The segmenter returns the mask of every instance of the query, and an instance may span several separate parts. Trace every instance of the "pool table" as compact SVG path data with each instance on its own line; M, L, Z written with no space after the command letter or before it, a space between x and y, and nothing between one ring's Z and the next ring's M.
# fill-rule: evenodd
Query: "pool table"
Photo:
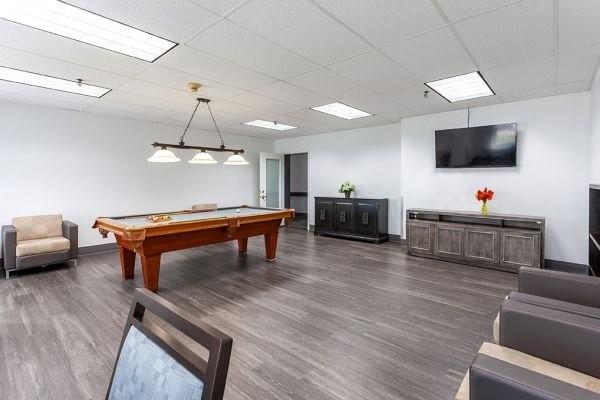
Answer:
M288 224L294 220L294 209L278 209L241 206L205 211L186 210L174 212L113 217L98 217L92 228L97 228L102 236L106 238L109 233L114 233L120 254L121 271L123 279L132 279L134 275L135 253L140 254L144 287L157 292L158 287L161 253L233 240L237 240L239 253L246 253L248 237L264 235L266 259L273 262L276 258L278 231L283 219ZM152 222L148 219L157 215L164 221Z

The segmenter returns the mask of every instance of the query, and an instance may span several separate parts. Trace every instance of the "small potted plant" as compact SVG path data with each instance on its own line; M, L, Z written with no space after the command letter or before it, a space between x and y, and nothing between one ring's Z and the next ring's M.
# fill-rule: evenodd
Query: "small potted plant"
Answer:
M481 211L482 215L487 215L488 213L488 206L487 202L492 200L494 195L494 192L486 187L482 190L478 190L475 194L475 196L477 200L482 202L481 207Z
M356 191L356 189L354 185L347 181L343 183L342 183L338 191L340 192L338 193L344 193L344 194L346 198L350 198L351 194L351 193Z

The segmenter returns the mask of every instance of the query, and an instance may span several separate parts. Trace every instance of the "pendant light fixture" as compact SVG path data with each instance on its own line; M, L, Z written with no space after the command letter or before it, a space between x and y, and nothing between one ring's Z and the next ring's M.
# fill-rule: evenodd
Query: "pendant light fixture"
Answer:
M230 149L226 148L223 138L210 107L210 100L205 98L196 98L197 103L191 117L188 122L180 139L178 144L174 144L154 142L152 146L157 149L153 155L147 159L149 162L166 163L172 163L182 161L169 148L173 149L198 150L200 151L188 162L192 164L215 164L217 162L208 151L213 152L225 152L234 153L223 163L226 165L247 165L250 163L242 156L244 149ZM186 134L201 103L205 103L209 112L215 128L215 130L219 137L219 147L194 146L186 145L184 141ZM188 85L189 91L196 93L201 86L199 83L191 82Z

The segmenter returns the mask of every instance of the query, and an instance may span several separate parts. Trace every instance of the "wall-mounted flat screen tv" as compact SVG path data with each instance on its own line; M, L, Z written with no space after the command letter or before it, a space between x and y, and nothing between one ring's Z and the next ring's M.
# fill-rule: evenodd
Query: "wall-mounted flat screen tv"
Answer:
M516 123L455 129L437 130L435 134L436 168L475 168L498 167L516 167L517 143L517 128Z

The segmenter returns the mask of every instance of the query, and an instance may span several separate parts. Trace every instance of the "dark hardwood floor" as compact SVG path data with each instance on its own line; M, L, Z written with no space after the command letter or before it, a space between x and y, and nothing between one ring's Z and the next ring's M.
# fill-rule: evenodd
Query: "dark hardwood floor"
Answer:
M265 263L262 238L250 238L247 256L239 257L234 242L164 254L161 269L159 294L190 311L235 338L225 398L230 400L309 399L452 399L462 377L480 344L491 337L491 326L503 297L516 287L516 276L512 274L411 257L398 244L388 243L377 245L316 236L296 228L281 232L277 263ZM0 281L0 399L104 399L134 287L142 285L138 261L135 281L121 282L117 252L81 256L78 267L63 267L17 275L7 281Z

